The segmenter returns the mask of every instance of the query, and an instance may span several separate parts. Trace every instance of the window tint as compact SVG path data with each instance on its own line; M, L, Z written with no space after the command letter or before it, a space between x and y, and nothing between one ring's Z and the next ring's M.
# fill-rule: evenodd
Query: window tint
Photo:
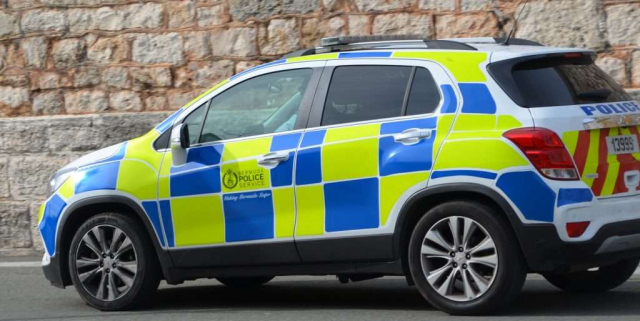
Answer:
M298 69L267 74L250 79L230 88L213 98L207 114L200 141L201 143L264 134L282 132L294 129L302 99L312 74L312 69Z
M589 56L580 56L575 58L559 57L538 59L517 63L510 61L494 64L489 67L492 74L497 81L515 102L522 106L529 107L540 107L623 101L632 99L613 79L593 63L593 58Z
M184 120L183 124L188 127L190 142L192 144L198 143L197 142L198 135L200 131L201 125L206 108L207 103L204 103L188 116Z
M156 140L154 143L154 148L157 150L165 149L169 148L170 139L171 133L171 128L169 128L162 134Z
M406 113L406 115L413 115L433 113L440 103L441 97L437 86L430 72L424 68L417 68L414 77L410 92Z
M345 66L335 68L330 84L324 108L321 125L330 125L401 116L404 98L412 68L403 66Z

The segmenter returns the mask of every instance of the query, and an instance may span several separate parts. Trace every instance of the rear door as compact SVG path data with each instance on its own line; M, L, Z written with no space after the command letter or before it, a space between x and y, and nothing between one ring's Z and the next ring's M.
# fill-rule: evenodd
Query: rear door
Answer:
M389 260L393 258L393 235L398 212L410 195L426 187L438 143L450 130L450 119L440 131L440 119L454 117L457 101L451 81L441 67L434 63L383 59L340 59L327 62L313 106L308 128L304 133L297 155L295 181L297 212L295 235L296 243L303 262L331 262Z
M635 101L613 80L593 63L595 56L589 53L568 53L516 62L508 61L494 64L489 68L496 79L516 103L530 110L536 127L543 127L555 131L562 139L573 158L582 181L589 186L595 196L599 198L637 194L639 190L640 176L640 151L638 146L640 117L640 105Z

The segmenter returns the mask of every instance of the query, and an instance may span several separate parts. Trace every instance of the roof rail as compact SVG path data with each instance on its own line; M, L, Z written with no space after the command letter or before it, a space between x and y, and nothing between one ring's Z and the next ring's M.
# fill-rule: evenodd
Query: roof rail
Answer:
M478 50L466 43L447 40L434 40L424 39L424 37L419 35L369 35L365 36L342 36L323 38L320 47L300 50L287 54L281 58L290 58L304 56L319 53L340 52L361 50L384 49L435 49L458 50Z
M453 41L461 43L470 44L503 44L507 39L503 37L479 37L477 38L455 38L447 39L445 40ZM509 45L535 46L544 46L543 44L530 40L526 39L516 38L511 38L509 41Z

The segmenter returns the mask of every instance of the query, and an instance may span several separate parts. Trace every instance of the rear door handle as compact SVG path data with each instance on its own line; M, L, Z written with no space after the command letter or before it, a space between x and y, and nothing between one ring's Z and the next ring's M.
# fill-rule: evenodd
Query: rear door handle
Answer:
M287 161L289 158L289 152L271 152L273 153L269 153L262 156L258 159L258 164L269 167L276 166L280 163L283 162Z
M399 134L394 135L394 141L406 145L412 145L417 143L424 139L429 139L432 134L432 129L426 129L412 128L406 130Z

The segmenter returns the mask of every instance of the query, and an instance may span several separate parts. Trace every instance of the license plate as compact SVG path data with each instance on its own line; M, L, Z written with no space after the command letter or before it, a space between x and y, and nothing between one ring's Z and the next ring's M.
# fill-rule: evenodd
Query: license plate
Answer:
M640 148L638 142L638 138L634 135L623 135L621 136L612 136L606 137L608 149L609 154L614 154L612 155L635 153L640 152Z

